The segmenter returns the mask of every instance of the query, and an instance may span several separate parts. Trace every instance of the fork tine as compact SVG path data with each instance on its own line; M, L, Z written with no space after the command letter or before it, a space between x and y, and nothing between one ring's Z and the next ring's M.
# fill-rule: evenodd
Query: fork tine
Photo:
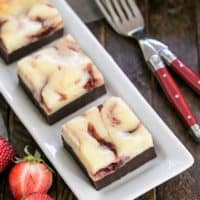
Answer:
M120 0L121 4L123 8L126 13L126 14L129 19L133 17L133 12L132 14L131 9L129 5L128 5L126 0Z
M115 14L118 14L122 22L123 21L127 19L127 18L120 4L119 0L112 0L113 6L114 6L117 13Z
M102 0L96 0L96 2L100 8L104 15L107 19L108 21L112 23L113 20L110 14L106 8L104 4L104 1Z
M114 29L117 32L122 35L128 36L128 37L139 30L143 30L144 28L144 21L143 17L140 12L139 9L135 3L134 0L96 0L96 2L110 24Z
M134 15L139 17L143 19L143 17L137 5L136 4L135 0L127 0L128 3Z
M119 17L116 12L112 4L111 0L104 0L104 3L108 10L114 22L119 22Z

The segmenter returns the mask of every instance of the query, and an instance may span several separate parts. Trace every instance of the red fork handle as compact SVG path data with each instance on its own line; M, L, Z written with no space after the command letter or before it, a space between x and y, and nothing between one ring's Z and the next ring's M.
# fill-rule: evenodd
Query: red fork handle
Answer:
M170 65L173 70L179 75L180 75L180 78L181 76L195 92L197 92L198 95L200 95L200 74L195 73L194 71L189 68L191 67L189 67L183 63L180 59L177 58L171 62Z
M187 126L188 127L190 128L197 124L198 124L197 120L194 114L193 114L189 105L179 88L166 67L164 67L155 71L156 78L159 80L160 84L162 87L168 98L182 118Z

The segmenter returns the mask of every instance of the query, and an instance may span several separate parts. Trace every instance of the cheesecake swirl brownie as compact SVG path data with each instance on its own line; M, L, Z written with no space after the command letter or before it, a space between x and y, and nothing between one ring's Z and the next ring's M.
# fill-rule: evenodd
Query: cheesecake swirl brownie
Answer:
M6 62L7 63L14 61L40 47L45 44L46 44L63 35L64 25L62 18L57 9L53 7L54 6L47 1L49 0L2 0L0 3L0 49L1 55Z
M65 148L72 153L73 157L75 158L84 170L92 183L96 189L100 189L104 187L142 165L146 162L151 160L156 157L152 137L151 135L136 116L122 99L117 97L112 97L99 107L94 107L87 111L81 116L79 116L66 123L62 128L62 136Z
M25 58L18 62L17 72L21 84L25 90L44 115L49 123L51 124L59 120L63 117L73 112L104 94L106 91L104 85L104 80L102 75L91 60L80 48L74 39L69 34L56 41L47 47L44 48Z

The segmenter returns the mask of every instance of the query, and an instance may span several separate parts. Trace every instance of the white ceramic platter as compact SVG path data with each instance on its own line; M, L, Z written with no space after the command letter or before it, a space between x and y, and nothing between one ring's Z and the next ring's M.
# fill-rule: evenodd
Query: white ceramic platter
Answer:
M26 127L67 184L79 199L86 200L111 200L116 199L125 200L130 200L135 198L175 176L190 167L193 163L193 159L191 155L179 141L145 100L112 59L73 11L64 0L52 0L52 2L59 10L65 21L66 32L73 35L84 50L94 61L104 75L108 91L108 94L89 105L52 126L49 126L44 120L36 108L27 97L18 84L18 80L16 74L16 62L9 67L0 61L0 90L7 101ZM113 184L100 191L96 191L91 185L81 170L68 153L63 149L60 133L62 124L76 115L81 113L92 105L96 105L102 102L110 95L120 96L127 102L136 113L141 120L152 133L157 154L157 158L141 167Z

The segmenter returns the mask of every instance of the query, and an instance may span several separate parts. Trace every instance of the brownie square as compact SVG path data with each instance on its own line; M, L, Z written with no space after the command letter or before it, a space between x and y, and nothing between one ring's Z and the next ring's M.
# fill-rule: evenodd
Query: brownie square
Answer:
M62 138L65 149L70 152L72 156L77 162L83 170L93 185L98 190L108 185L124 176L130 172L156 157L152 137L148 130L142 125L140 121L123 100L117 97L112 97L99 106L91 108L80 116L76 117L62 126Z
M20 0L13 0L0 3L0 52L1 56L7 64L11 63L41 47L42 46L49 43L54 40L62 36L64 32L64 24L61 16L56 8L46 0L26 0L28 1Z
M96 67L92 61L80 48L74 39L70 35L66 35L48 46L24 58L17 63L17 71L20 83L20 84L24 90L41 112L49 124L52 124L82 107L106 93L106 90L104 84L104 79L100 71Z

